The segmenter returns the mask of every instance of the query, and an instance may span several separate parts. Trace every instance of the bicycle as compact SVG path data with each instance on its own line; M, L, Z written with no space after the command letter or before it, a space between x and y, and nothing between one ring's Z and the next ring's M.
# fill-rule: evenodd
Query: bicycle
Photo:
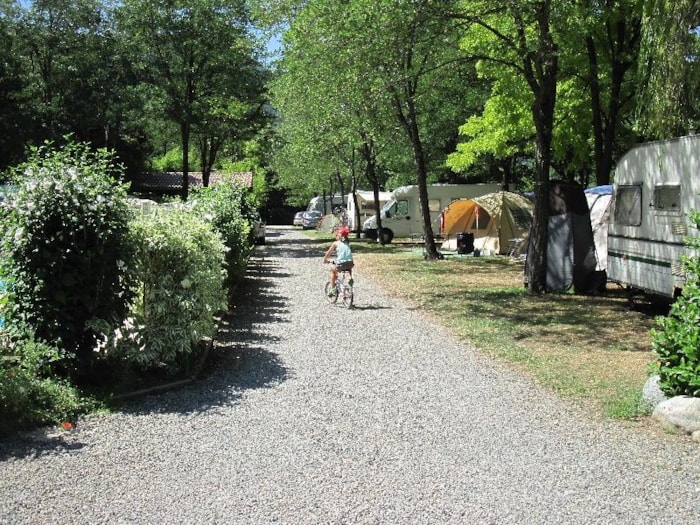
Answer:
M332 294L330 279L325 283L324 291L326 298L330 304L336 304L339 298L344 307L349 309L352 308L354 301L354 292L353 288L354 282L351 270L347 270L338 272L335 285L335 289ZM330 263L335 265L335 262Z

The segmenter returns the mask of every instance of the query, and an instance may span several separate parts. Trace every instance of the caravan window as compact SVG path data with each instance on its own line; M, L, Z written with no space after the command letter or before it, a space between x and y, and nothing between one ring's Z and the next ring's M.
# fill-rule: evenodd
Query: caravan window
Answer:
M428 203L429 211L432 212L440 212L442 209L441 205L441 201L438 199L429 199Z
M654 190L653 203L654 208L656 211L660 211L680 213L680 197L681 193L679 184L672 186L656 186Z
M615 224L634 226L639 226L641 223L641 195L642 189L640 185L632 186L618 186L616 190L615 203L614 218Z

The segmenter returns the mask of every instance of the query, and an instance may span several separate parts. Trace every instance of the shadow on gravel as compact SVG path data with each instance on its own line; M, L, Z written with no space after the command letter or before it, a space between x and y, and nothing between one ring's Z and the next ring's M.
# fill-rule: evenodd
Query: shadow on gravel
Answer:
M285 258L322 258L325 252L333 239L316 239L305 237L301 237L289 238L281 237L273 240L268 247L268 249L272 248L279 252L280 255Z
M72 435L68 433L59 436L58 431L46 429L41 429L29 433L25 433L20 436L14 436L6 440L0 440L0 463L12 459L37 458L52 454L61 454L79 451L85 447L84 443L73 441Z
M356 310L366 311L377 310L389 309L392 307L380 305L363 305L359 306L354 304L353 309Z
M266 332L265 325L273 323L288 323L289 299L280 295L276 282L288 276L274 259L266 258L266 254L286 249L284 244L295 245L304 243L287 243L279 238L279 246L265 246L255 250L250 261L246 277L236 291L232 308L221 320L218 334L206 365L196 380L184 386L177 386L167 391L124 400L112 410L134 415L169 413L188 415L206 412L237 403L246 390L272 387L286 380L290 373L278 356L268 349L270 343L277 343L279 339ZM44 428L9 437L0 437L0 461L78 451L86 445L80 442L80 433L65 432L55 428Z

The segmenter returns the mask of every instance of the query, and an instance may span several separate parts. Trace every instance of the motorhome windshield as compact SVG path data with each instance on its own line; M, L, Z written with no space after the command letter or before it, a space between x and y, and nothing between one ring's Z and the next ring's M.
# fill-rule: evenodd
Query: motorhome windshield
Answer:
M308 212L314 211L318 211L321 212L322 210L322 206L323 202L318 199L312 199L309 203L309 204L306 210Z
M390 210L396 206L396 201L393 199L388 200L381 209L382 216L383 215L387 215L387 214Z

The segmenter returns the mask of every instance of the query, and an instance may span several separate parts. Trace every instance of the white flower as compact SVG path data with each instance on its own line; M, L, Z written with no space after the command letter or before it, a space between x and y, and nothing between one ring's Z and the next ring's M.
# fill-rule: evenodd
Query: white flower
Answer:
M97 339L97 343L94 349L92 350L96 353L99 353L106 349L107 345L107 339L105 336L104 339L98 338Z

